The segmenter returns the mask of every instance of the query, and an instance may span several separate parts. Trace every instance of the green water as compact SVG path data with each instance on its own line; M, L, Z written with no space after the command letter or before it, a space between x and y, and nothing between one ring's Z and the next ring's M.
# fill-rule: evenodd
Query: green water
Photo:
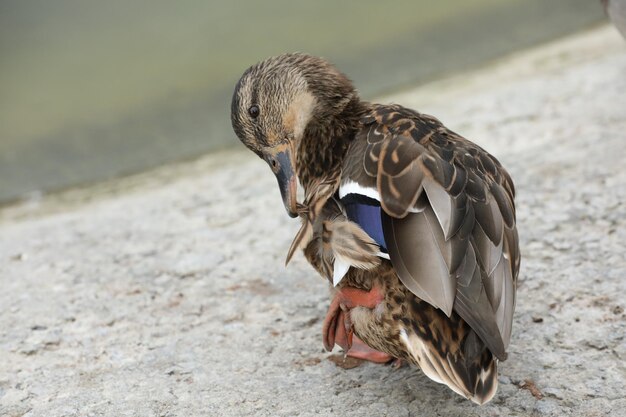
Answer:
M584 28L603 20L602 8L591 0L548 0L350 1L307 1L267 0L263 2L241 1L153 1L3 0L0 4L0 203L10 201L35 190L53 190L135 172L167 162L192 157L218 148L238 144L230 129L228 113L233 85L246 67L267 56L295 50L326 56L351 76L364 96L369 97L447 74L462 71L504 54Z

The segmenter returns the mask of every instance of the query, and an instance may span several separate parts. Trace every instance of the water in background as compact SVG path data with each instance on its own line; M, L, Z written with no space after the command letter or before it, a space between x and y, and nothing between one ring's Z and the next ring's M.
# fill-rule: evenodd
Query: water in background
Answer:
M126 174L238 143L230 129L229 108L233 85L246 67L268 56L288 51L302 51L327 57L348 73L364 96L370 98L384 92L465 69L514 50L584 28L603 19L602 8L593 0L491 0L405 1L385 2L378 0L341 1L329 0L305 1L282 0L248 1L219 1L112 0L102 1L62 0L3 0L0 4L0 204L38 190L52 190Z

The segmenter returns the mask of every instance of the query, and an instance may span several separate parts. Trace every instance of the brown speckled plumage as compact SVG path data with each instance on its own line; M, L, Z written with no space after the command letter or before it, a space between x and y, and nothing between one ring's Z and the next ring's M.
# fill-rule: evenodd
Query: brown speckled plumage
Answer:
M370 347L419 366L430 378L481 404L493 398L497 387L497 360L505 358L510 337L519 259L512 180L497 160L486 151L443 126L436 118L396 105L374 105L361 101L349 80L325 60L302 54L286 54L266 60L246 70L235 90L232 106L233 128L244 144L268 162L276 175L288 213L301 218L302 226L287 257L299 246L312 266L333 284L338 297L354 291L381 295L367 302L351 304L346 310L346 326ZM350 209L378 210L381 218L370 223ZM298 178L305 190L305 201L296 203L294 177Z

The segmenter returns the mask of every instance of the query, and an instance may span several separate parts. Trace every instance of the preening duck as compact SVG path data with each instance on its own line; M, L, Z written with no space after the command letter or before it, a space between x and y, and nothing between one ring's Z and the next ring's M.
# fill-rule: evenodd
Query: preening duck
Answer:
M296 52L270 58L247 69L236 85L231 108L231 119L235 133L246 146L267 162L276 176L285 208L291 217L300 217L303 224L288 254L301 247L308 261L330 283L334 296L323 326L323 343L329 351L337 343L350 355L379 362L400 359L419 366L427 376L480 405L490 400L497 390L497 361L505 359L510 339L520 258L515 220L514 191L512 179L496 158L477 145L446 128L438 119L398 105L381 105L362 102L349 79L324 59ZM306 199L300 203L295 199L298 181L304 189Z

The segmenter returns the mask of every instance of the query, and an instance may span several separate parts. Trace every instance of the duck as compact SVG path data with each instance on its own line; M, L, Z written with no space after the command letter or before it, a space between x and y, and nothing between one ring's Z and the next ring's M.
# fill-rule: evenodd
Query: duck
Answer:
M235 86L231 104L231 123L236 136L250 150L266 162L276 178L285 210L290 217L300 219L301 225L287 254L287 263L298 249L329 286L332 298L322 326L322 341L328 351L340 345L347 355L380 363L399 360L419 367L426 376L479 405L492 400L498 388L498 363L505 360L511 337L520 257L514 200L516 191L510 175L495 157L476 144L447 128L437 118L396 104L375 104L362 100L349 78L326 59L303 53L287 53L266 59L246 69ZM298 186L303 188L304 198L298 202Z

